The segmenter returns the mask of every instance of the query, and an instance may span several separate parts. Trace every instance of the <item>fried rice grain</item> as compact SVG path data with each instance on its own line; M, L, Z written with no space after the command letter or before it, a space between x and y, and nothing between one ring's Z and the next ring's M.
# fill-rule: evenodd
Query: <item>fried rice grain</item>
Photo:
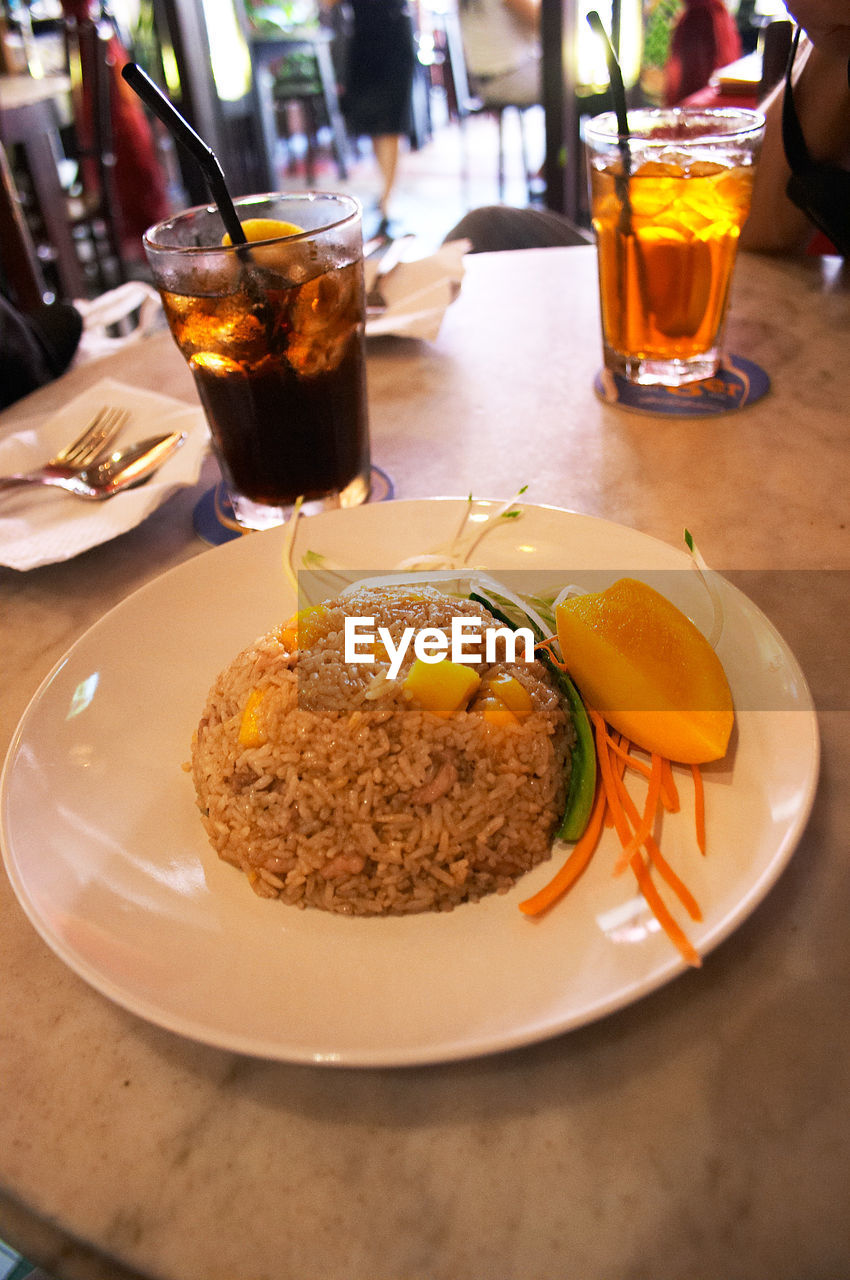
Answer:
M252 643L222 672L211 691L192 744L192 768L198 804L209 840L219 856L245 873L257 894L297 906L365 916L445 910L510 888L520 876L550 856L552 837L565 801L573 727L549 675L540 661L476 665L482 679L505 672L514 676L531 696L532 714L512 725L489 724L474 703L444 719L416 705L403 685L414 656L409 653L394 681L378 647L375 663L344 663L344 616L371 617L398 642L405 627L437 627L449 635L452 616L480 617L486 627L499 625L485 609L427 588L371 588L354 589L312 611L299 631L300 649L288 628L281 628Z

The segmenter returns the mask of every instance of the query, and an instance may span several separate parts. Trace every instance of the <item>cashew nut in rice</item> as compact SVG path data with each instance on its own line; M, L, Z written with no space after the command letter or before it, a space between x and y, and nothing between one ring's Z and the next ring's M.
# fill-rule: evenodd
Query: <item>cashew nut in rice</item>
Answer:
M430 781L411 794L411 799L415 804L431 804L449 791L457 780L458 775L455 766L449 761L444 761Z

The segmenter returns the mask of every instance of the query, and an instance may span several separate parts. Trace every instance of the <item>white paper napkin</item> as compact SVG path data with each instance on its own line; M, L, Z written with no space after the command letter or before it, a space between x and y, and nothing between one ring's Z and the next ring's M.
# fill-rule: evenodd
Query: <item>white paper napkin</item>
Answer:
M445 311L459 293L464 272L463 257L470 247L469 241L448 242L430 256L400 262L379 281L380 290L388 305L382 314L367 317L366 336L391 335L417 338L432 341L437 337ZM373 263L368 260L365 265L367 292L371 287L380 266L380 261Z
M208 430L202 410L175 399L138 389L111 379L102 379L46 419L33 419L0 441L0 474L29 471L40 466L80 433L101 406L127 409L131 416L116 446L181 429L187 433L187 441L144 486L120 493L103 502L88 502L55 488L29 487L0 493L0 564L25 571L47 564L67 560L138 525L180 487L196 484L208 445Z

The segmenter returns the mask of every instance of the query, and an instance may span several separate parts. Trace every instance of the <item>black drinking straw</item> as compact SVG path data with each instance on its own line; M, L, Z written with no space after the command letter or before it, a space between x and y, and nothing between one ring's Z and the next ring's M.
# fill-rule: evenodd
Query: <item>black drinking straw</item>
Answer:
M602 41L604 46L610 86L618 127L621 149L624 149L624 162L628 154L628 146L629 130L625 89L621 69L598 11L590 11L587 15L587 21L593 31Z
M622 173L620 179L614 183L619 190L621 202L622 222L623 234L631 235L632 223L629 184L631 169L630 133L625 89L621 69L611 43L598 12L590 11L587 15L587 20L592 30L603 41L609 78L609 84L617 121L618 141L622 164Z
M219 162L211 148L203 141L149 76L135 63L129 62L121 70L124 79L166 127L175 139L199 164L233 245L246 244L247 240L226 185L224 175Z

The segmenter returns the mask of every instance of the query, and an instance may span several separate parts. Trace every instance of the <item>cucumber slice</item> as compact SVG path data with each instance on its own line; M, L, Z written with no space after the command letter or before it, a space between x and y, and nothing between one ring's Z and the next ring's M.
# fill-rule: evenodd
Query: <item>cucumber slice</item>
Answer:
M592 729L581 696L569 676L557 668L544 651L537 655L552 675L569 710L576 734L576 741L571 750L571 770L564 812L556 834L559 839L570 842L578 840L586 828L593 804L596 786L596 753ZM495 593L484 594L484 589L479 583L470 593L470 599L487 608L497 620L515 630L520 626L529 627L539 642L547 638L536 619L525 611L517 602Z

